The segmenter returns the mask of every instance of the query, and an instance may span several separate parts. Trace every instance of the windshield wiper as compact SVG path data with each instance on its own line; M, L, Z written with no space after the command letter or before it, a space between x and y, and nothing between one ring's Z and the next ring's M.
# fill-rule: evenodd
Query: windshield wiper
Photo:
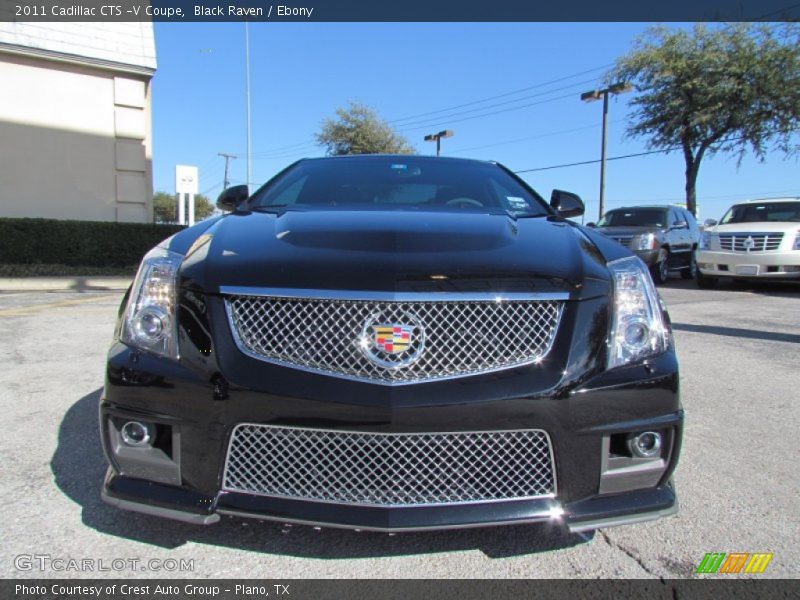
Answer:
M530 218L538 218L552 216L547 213L539 213L535 214L531 213L515 213L511 211L506 211L506 213L509 217L513 219Z
M276 205L258 206L248 209L254 212L264 212L266 213L279 212L279 210L291 206L288 204L274 204Z

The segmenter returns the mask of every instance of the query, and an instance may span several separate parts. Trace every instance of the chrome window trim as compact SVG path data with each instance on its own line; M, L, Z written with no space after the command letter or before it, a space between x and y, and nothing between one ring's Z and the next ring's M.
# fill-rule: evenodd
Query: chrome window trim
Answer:
M487 430L444 431L392 432L377 432L360 430L321 428L297 426L289 426L249 422L240 422L232 429L229 436L221 480L221 491L304 502L387 509L400 508L433 507L486 504L532 500L555 499L558 495L558 486L557 471L552 440L547 430L535 428L527 429L523 428ZM259 427L277 429L289 429L303 431L372 435L379 436L395 436L448 435L456 434L461 435L503 433L518 433L535 432L543 435L547 441L553 487L552 493L535 496L425 504L397 504L387 505L339 501L272 494L261 492L244 491L234 488L230 488L225 485L230 457L236 432L242 427Z

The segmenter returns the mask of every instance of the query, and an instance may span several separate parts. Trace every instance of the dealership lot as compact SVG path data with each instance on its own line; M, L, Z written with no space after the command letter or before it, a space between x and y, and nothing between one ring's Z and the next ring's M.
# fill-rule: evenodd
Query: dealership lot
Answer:
M0 293L0 408L4 433L0 438L4 466L0 487L5 513L0 525L0 577L117 575L112 571L39 571L37 562L24 559L32 555L49 555L51 559L87 559L97 569L119 558L127 565L118 575L130 575L131 558L139 565L154 561L141 576L258 577L689 577L706 552L771 552L775 555L763 577L796 577L800 557L800 465L796 459L800 361L800 286L725 286L713 291L700 291L692 284L675 279L659 289L671 312L681 365L686 428L682 458L675 479L681 503L680 515L661 521L602 531L594 536L566 535L545 525L390 535L301 527L229 518L207 529L119 511L100 503L99 488L105 467L97 435L96 407L102 383L105 351L110 340L121 291ZM164 572L170 559L194 565L192 570Z

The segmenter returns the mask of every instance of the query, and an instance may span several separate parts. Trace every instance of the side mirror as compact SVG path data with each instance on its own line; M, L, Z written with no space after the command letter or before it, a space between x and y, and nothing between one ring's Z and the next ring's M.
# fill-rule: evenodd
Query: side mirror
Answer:
M674 224L672 228L676 230L687 229L689 228L688 223L684 221L685 222L679 222Z
M236 210L237 206L249 197L248 185L236 185L228 188L222 191L217 200L216 205L219 209L230 212Z
M704 227L708 228L716 226L719 223L714 219L706 219L704 222Z
M556 210L559 215L564 218L578 216L584 214L585 208L584 204L578 195L570 192L554 189L552 192L550 202L551 207Z
M595 222L590 222L586 224L587 229L588 228L596 228L597 226Z

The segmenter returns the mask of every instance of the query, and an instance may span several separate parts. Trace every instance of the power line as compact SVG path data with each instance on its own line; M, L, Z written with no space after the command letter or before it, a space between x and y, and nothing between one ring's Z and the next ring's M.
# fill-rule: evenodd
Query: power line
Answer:
M289 150L282 152L278 153L270 154L265 153L260 155L254 155L254 158L258 160L266 160L278 158L283 158L289 156L294 156L300 154L304 154L313 150L316 146L316 144L309 144L305 147L300 147L294 150Z
M413 121L422 117L433 115L506 97L530 90L544 87L581 76L590 73L599 71L611 67L613 63L603 65L540 83L507 92L444 108L412 115L388 121L389 125L406 121ZM315 141L309 140L272 148L253 154L253 157L269 158L265 155L307 147L313 147L317 145ZM519 98L495 105L480 107L459 114L483 110L497 106L523 100L529 98L559 91L568 87L575 87L594 81L596 77L585 82L551 90L537 94ZM403 124L403 128L416 124L416 122ZM432 119L424 119L429 122ZM447 118L446 116L436 118Z
M280 155L276 155L264 157L258 157L253 160L270 160L289 159L295 157L307 157L313 150L309 148L308 150L304 150L292 152Z
M514 171L517 174L522 173L542 171L560 168L600 163L602 159L590 160L570 163L560 164ZM673 151L679 149L679 147L674 147L672 148L649 151L613 157L606 157L606 161L618 160L642 156Z
M212 191L217 188L222 186L224 182L222 181L221 181L203 191L200 195L206 196L207 195Z
M539 134L510 140L506 140L489 144L453 150L448 152L448 155L456 154L493 147L508 145L525 141L529 141L557 135L592 129L596 129L601 126L597 124L596 124ZM610 122L613 124L622 122L626 119L620 119Z
M604 65L541 83L496 95L465 103L441 109L413 115L388 121L390 124L402 121L412 120L421 117L457 109L505 97L526 91L543 87L557 83L583 75L605 69L613 65L612 63Z
M523 173L540 171L599 163L603 159L596 159L594 160L582 161L578 162L561 164L515 171L516 174ZM661 153L667 153L682 149L682 146L673 146L667 148L606 158L605 161L618 160L649 155ZM714 143L718 146L722 144L743 140L747 136L738 136L719 140ZM770 135L775 134L789 134L798 130L796 129L786 131L776 130L765 132Z
M583 81L542 92L525 96L515 99L471 109L437 117L433 119L425 119L418 121L414 121L401 126L399 130L402 131L409 129L413 125L424 123L428 123L425 127L429 126L433 123L444 123L444 121L451 122L451 118L475 112L507 105L532 98L544 96L557 92L585 86L596 81L596 77L592 79ZM530 106L530 104L517 107L513 107L508 110Z
M574 93L570 93L564 95L544 100L515 107L508 108L490 112L488 113L455 119L449 119L447 122L448 125L454 123L462 122L513 111L519 110L560 100L573 97ZM427 129L433 125L423 125L421 126L411 127L398 130L402 132L423 129Z
M271 149L253 153L254 157L258 156L262 156L275 153L282 153L293 150L308 146L314 146L317 144L315 142L305 141Z

